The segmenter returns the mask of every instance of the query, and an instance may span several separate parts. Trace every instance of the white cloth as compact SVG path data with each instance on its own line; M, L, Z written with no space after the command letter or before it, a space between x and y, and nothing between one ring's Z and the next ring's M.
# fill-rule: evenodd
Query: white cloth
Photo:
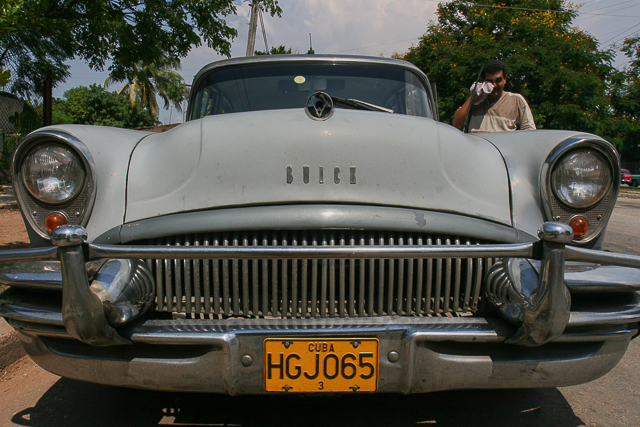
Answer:
M477 105L484 101L487 96L491 93L494 87L493 83L487 82L477 82L471 86L470 90L475 92L477 96L478 96L474 102L474 105Z

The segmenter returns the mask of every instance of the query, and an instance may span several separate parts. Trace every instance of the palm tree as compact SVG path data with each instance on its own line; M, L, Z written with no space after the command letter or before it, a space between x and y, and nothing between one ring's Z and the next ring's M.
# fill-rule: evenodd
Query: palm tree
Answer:
M182 77L176 70L180 68L179 61L171 61L163 58L151 64L135 63L124 79L116 79L110 75L105 82L105 89L113 81L127 81L117 93L128 97L130 104L133 108L147 108L154 118L158 116L158 104L156 99L158 95L164 100L164 108L168 109L172 103L178 112L182 110L181 106L188 93L188 89Z

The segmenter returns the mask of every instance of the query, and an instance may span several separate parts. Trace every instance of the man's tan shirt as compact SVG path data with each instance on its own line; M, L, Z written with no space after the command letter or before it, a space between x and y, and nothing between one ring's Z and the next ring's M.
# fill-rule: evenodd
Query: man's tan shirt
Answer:
M530 109L526 101L522 95L505 91L502 97L495 104L490 104L487 99L477 105L473 106L472 114L469 127L470 132L494 132L518 130L536 129L533 117Z

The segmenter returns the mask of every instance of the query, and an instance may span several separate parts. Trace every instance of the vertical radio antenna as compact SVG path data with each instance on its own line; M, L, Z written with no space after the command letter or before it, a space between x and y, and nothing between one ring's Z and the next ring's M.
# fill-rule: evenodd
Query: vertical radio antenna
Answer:
M312 47L312 42L311 33L309 33L310 43L310 48L308 52L306 53L309 54L313 54L315 53Z

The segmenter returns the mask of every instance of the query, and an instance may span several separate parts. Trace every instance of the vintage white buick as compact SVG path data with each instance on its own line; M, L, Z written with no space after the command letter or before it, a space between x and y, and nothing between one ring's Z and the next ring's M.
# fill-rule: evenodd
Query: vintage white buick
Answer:
M414 393L453 389L563 386L592 380L612 370L638 332L640 316L640 257L601 251L604 232L618 195L620 168L616 150L600 137L573 131L527 131L469 135L438 122L433 91L425 75L410 63L382 58L298 55L233 59L209 64L195 77L186 123L164 133L75 125L45 127L24 138L13 159L14 185L33 248L0 252L0 283L9 286L0 296L0 313L17 331L28 354L42 367L61 376L99 383L162 390L183 390L232 394L344 392L385 392Z

